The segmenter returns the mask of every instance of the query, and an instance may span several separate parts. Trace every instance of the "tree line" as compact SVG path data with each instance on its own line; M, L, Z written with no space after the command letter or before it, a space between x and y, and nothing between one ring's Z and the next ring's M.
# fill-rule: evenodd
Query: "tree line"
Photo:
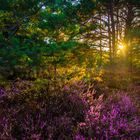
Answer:
M0 71L1 75L7 78L15 78L19 77L23 78L50 77L50 75L55 76L58 68L69 68L73 66L79 67L83 67L87 69L94 68L101 68L105 66L113 66L124 61L127 66L132 70L140 67L140 50L139 46L140 40L140 5L139 0L88 0L29 0L31 1L25 0L0 0ZM121 50L118 45L122 45L125 47Z

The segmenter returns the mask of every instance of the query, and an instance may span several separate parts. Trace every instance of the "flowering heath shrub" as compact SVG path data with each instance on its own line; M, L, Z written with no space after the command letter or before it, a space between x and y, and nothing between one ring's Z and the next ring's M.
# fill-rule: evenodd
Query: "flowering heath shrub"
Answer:
M81 139L107 139L129 139L127 138L135 139L139 139L140 137L139 133L140 131L140 120L138 115L137 110L134 105L132 101L129 96L128 96L124 93L116 93L116 95L114 95L103 101L103 97L101 95L95 102L95 104L91 105L89 109L85 114L85 121L79 124L78 128L79 128L77 135L76 134L75 139L80 139L77 137L81 137Z
M11 90L7 90L12 92L12 94L9 92L7 97L7 91L1 88L0 93L0 139L3 140L18 140L16 139L25 140L44 140L49 139L47 140L66 139L71 139L76 129L77 125L80 121L84 121L84 116L85 106L83 101L78 94L72 93L66 93L65 91L61 92L57 91L54 93L47 93L47 91L42 91L42 93L36 93L34 92L23 94L19 92L17 94L16 90L12 90L13 86Z
M24 89L22 85L26 86L26 82L24 83L18 84L18 88L15 84L10 89L6 90L4 88L0 88L0 140L64 140L95 140L130 139L136 139L136 140L140 138L139 131L140 133L140 121L138 112L136 107L132 100L126 93L120 92L112 95L105 99L103 95L99 96L99 98L95 98L96 92L91 85L87 85L82 83L75 83L69 86L65 86L64 88L59 91L48 92L48 91L43 89L38 91L30 90L31 85L30 84ZM24 92L26 88L28 91Z

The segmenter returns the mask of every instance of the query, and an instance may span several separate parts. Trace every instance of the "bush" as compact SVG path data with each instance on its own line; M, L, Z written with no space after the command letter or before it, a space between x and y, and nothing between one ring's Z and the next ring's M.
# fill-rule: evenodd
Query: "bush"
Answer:
M31 139L42 140L51 139L49 140L56 139L71 139L76 129L77 123L84 120L84 110L86 109L84 103L78 94L56 91L53 93L47 93L46 91L42 91L42 93L36 93L32 91L28 90L30 93L23 94L19 91L23 91L21 87L17 87L21 89L16 90L17 86L13 88L6 90L3 88L0 89L0 111L1 109L0 116L0 139L2 140L7 139L11 140L16 139L24 140Z
M134 105L132 101L129 96L128 96L124 93L118 93L110 97L103 102L103 99L101 95L99 98L95 103L96 104L91 105L89 109L85 114L85 121L80 123L79 124L78 129L79 127L78 132L75 138L78 140L78 137L88 138L101 139L126 139L131 138L136 139L140 138L139 131L140 133L140 121L139 117L137 113L137 110Z
M86 84L80 83L75 83L72 85L66 86L62 89L57 91L53 90L49 93L45 88L38 90L33 90L33 85L26 82L22 82L18 84L14 84L8 89L0 88L0 139L3 140L7 139L10 140L26 140L30 139L41 140L60 140L64 139L68 140L75 139L73 140L98 139L136 139L140 138L139 132L140 130L140 121L138 111L129 95L123 92L119 92L115 94L111 95L105 99L103 95L99 96L99 98L95 98L96 92L89 85L89 88Z

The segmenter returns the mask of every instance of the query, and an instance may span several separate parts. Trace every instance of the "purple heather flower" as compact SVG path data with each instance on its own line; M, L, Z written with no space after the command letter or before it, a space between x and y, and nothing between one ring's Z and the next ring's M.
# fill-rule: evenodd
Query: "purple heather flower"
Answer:
M82 135L78 134L79 135L76 135L74 140L85 140L85 139Z

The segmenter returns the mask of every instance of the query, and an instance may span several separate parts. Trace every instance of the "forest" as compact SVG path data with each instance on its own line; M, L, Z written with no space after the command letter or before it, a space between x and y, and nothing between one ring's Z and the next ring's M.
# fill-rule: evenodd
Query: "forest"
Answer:
M140 0L0 0L0 140L140 140Z

